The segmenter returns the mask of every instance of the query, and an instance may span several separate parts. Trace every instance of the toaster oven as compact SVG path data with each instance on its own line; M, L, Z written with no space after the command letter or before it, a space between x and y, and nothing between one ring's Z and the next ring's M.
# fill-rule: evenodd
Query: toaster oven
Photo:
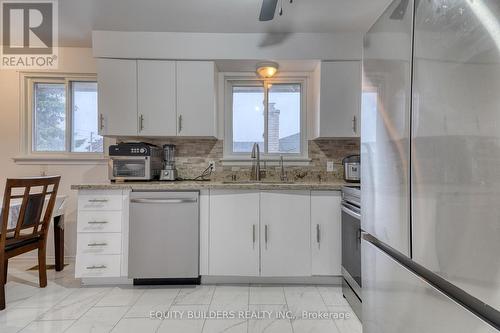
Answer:
M120 143L109 147L109 163L108 172L110 181L134 181L132 180L142 181L155 180L159 178L163 165L162 148L146 143Z

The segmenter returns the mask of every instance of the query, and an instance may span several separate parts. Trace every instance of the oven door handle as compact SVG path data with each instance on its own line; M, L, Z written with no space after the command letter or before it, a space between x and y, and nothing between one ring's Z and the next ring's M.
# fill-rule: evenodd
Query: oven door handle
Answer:
M149 204L175 204L192 203L196 203L198 199L194 198L135 198L130 200L132 202L130 203Z
M353 210L349 208L343 204L342 203L342 208L341 206L342 211L353 217L357 219L360 219L361 217L360 213Z

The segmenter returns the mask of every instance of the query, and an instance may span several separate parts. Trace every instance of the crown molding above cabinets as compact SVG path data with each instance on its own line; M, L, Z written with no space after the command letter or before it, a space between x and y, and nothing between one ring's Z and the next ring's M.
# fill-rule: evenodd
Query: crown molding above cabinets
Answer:
M213 61L174 61L152 60L118 59L98 59L99 119L99 135L111 137L125 136L156 137L203 137L212 138L217 136L216 83L216 67Z

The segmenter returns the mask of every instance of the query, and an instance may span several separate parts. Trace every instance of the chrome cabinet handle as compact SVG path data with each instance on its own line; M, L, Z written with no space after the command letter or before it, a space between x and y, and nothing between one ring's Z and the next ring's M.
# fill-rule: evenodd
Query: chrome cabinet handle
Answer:
M266 248L267 250L268 242L268 225L265 225L265 242Z
M108 267L104 265L97 266L93 265L94 266L88 266L85 268L91 270L98 269L104 269Z
M106 224L109 222L107 221L89 221L86 223L91 224Z
M139 118L139 131L143 131L144 127L144 116L141 114Z
M99 116L99 121L100 125L99 125L101 132L104 128L104 117L102 113Z
M93 203L105 203L109 201L106 199L91 199L89 200L88 201L88 202Z
M181 132L183 128L182 123L182 115L179 115L178 120L178 130L179 134Z
M320 236L321 229L320 231L320 226L321 225L317 224L316 229L316 240L319 245L321 241L321 234Z
M352 125L352 129L354 134L357 134L357 117L355 116L353 116Z
M106 246L109 244L105 243L90 243L89 242L88 247Z
M187 198L171 199L149 198L145 198L143 199L133 199L129 200L133 203L152 204L166 204L185 203L196 203L198 199L194 198Z
M356 243L356 248L359 249L360 249L361 245L362 235L362 230L360 229L358 229L356 239L357 240Z
M252 239L254 245L256 241L256 227L254 223L252 226Z

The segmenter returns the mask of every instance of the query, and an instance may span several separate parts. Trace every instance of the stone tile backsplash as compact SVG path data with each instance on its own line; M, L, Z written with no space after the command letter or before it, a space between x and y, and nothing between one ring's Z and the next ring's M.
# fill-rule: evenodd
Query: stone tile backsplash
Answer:
M157 140L143 140L161 146L165 144L176 144L176 165L179 177L189 179L194 178L201 174L208 166L209 161L216 161L216 170L209 179L220 181L230 180L234 177L239 180L249 180L252 166L230 166L222 164L223 152L223 141L206 139L186 139ZM360 139L329 139L327 140L312 140L308 142L309 156L311 162L306 166L288 166L285 161L285 170L290 181L338 181L343 179L342 159L346 156L360 153ZM261 168L266 170L265 175L265 180L278 180L280 176L279 167L275 165L269 166L262 162ZM333 172L327 172L327 161L333 161L335 166Z

